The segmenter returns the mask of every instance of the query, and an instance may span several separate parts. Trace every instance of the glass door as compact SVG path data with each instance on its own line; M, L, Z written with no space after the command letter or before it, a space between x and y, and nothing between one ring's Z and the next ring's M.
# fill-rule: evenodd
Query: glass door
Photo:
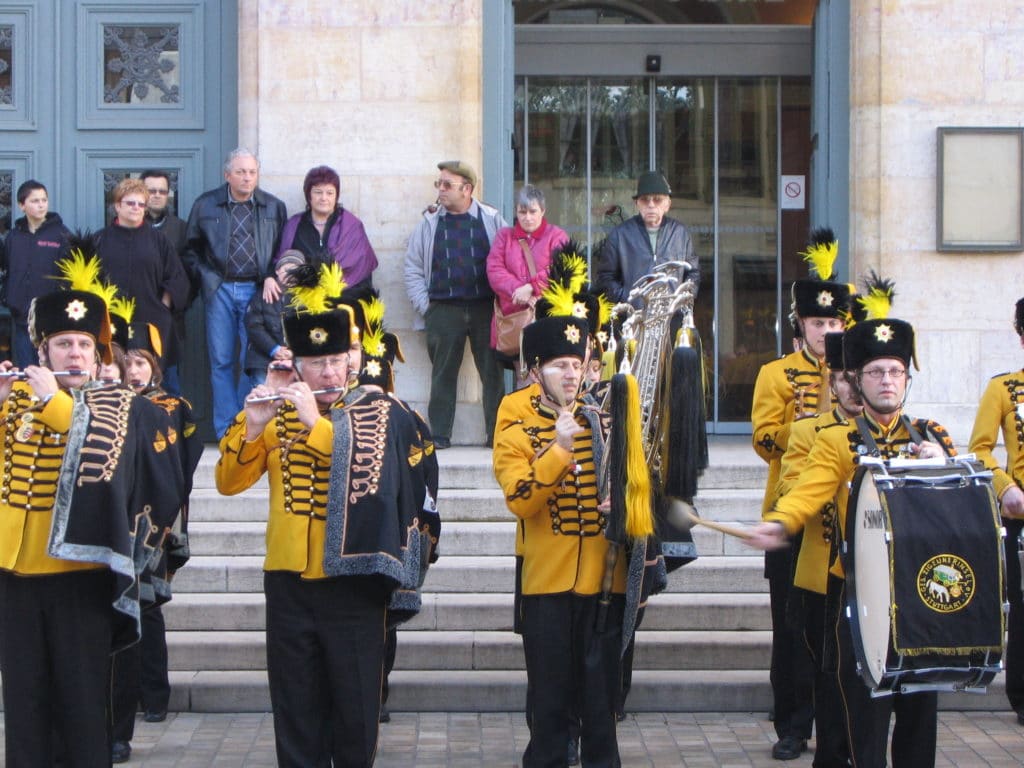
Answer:
M742 78L567 78L524 76L517 79L516 128L516 180L541 186L548 198L548 220L561 226L588 249L594 249L611 228L635 214L633 197L637 175L654 168L665 174L674 193L670 214L688 227L701 262L702 282L695 311L710 382L708 414L713 432L748 432L753 385L760 366L792 347L788 320L789 300L781 288L805 272L799 254L807 234L807 210L779 207L779 174L806 174L809 163L809 81L805 78L754 77Z

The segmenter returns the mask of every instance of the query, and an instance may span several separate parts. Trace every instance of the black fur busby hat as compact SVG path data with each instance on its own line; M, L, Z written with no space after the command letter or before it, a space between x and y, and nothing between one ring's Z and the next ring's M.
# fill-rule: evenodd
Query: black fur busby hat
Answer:
M116 292L116 288L99 281L100 263L95 253L86 253L87 248L77 245L72 248L70 257L58 261L56 265L69 287L36 297L30 305L28 320L29 336L37 346L53 335L68 332L88 333L96 341L103 363L111 362L111 323L108 308L108 304Z
M1015 305L1015 313L1014 326L1016 333L1020 336L1024 336L1024 298L1020 298Z
M839 245L831 229L815 229L811 234L811 241L806 250L801 254L811 267L815 277L795 280L792 286L792 301L797 316L801 318L818 317L844 317L849 308L851 288L848 284L837 282L834 267Z
M347 353L351 347L354 332L358 336L352 307L340 304L340 298L345 287L342 271L336 264L319 264L296 268L291 274L292 284L289 288L290 301L289 308L282 316L282 324L286 343L296 357L311 357Z
M916 365L914 330L909 322L893 318L865 320L844 333L843 352L845 370L859 370L873 360L880 358L895 358L900 360L909 368L912 362Z
M128 337L126 351L145 351L152 355L158 362L162 356L162 341L157 327L151 323L143 322L133 322L128 329Z

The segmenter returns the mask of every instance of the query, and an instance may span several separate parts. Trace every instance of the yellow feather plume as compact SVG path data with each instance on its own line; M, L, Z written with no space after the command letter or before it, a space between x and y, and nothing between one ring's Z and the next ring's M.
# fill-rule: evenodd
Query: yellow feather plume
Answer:
M549 303L550 307L549 316L573 316L575 304L577 303L574 297L576 291L570 286L550 282L542 293L542 297Z
M115 315L122 318L125 322L130 324L133 320L136 304L135 298L126 298L122 296L113 296L108 303L108 308L111 315Z
M374 297L368 300L360 299L359 302L362 307L366 326L362 341L363 349L366 354L375 357L382 357L385 353L383 320L384 316L385 306L379 298Z
M582 256L577 253L568 253L562 257L564 269L571 275L569 284L572 292L577 293L582 289L587 279L587 266L586 261Z
M59 260L56 264L61 273L62 278L67 281L71 289L91 292L95 292L94 287L100 284L99 278L101 267L98 257L94 255L87 259L81 249L72 250L70 257Z
M320 268L319 282L314 286L291 286L290 291L291 298L290 307L298 312L321 313L334 308L334 303L342 294L346 286L341 267L336 263L322 264Z
M598 327L603 328L607 326L611 319L613 307L614 307L613 303L608 300L603 293L598 295L598 307L599 311L598 316Z
M862 296L857 299L860 304L864 309L868 319L883 319L888 317L891 307L892 292L877 288L872 288L866 296Z
M805 261L809 264L820 280L830 280L834 273L834 265L839 253L839 244L836 239L827 243L814 243L800 254Z

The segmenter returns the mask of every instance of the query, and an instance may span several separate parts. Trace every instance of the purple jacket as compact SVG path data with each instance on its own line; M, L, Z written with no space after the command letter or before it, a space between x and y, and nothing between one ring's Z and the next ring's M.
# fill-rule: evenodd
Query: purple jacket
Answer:
M345 283L351 287L369 278L378 265L377 257L368 239L362 222L348 210L342 209L341 215L337 219L327 235L326 249L343 271ZM282 230L281 241L275 263L285 251L292 248L301 218L307 214L303 213L289 217ZM319 254L305 254L314 257Z

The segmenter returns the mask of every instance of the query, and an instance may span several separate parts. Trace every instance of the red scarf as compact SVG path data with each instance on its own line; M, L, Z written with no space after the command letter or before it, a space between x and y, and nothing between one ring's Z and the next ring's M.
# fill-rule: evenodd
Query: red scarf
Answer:
M524 230L522 228L518 221L515 224L513 230L513 235L516 240L527 239L539 239L544 232L548 225L546 218L542 218L539 226L534 232L528 233Z

